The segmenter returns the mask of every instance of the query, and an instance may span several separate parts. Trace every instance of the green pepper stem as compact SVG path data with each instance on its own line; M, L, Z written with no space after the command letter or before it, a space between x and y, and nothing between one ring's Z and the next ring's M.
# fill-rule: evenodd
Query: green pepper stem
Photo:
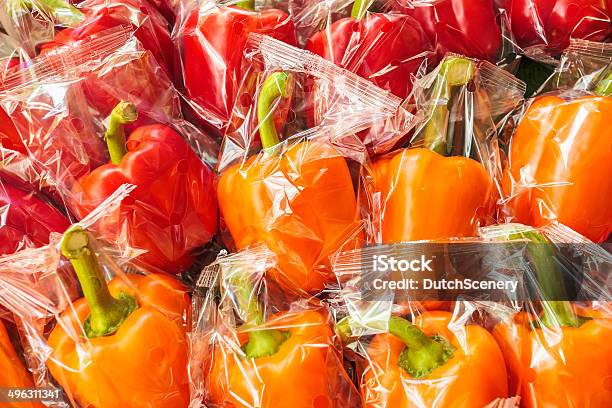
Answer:
M255 9L255 1L253 0L245 0L241 1L238 1L235 5L236 7L241 8L247 10L254 11Z
M276 354L283 343L288 337L288 332L272 329L255 329L265 322L264 314L255 291L249 277L240 273L233 277L230 281L233 288L236 301L240 310L245 312L244 317L246 327L250 329L248 332L249 338L248 342L244 345L243 350L248 358L257 358L269 356Z
M105 138L112 163L116 165L120 164L123 157L126 153L126 144L125 125L136 121L138 116L135 106L133 104L125 102L121 102L115 106L111 113L107 130L105 134Z
M279 98L288 98L290 94L289 83L290 79L290 75L284 72L275 72L268 77L263 84L259 96L257 107L257 111L259 126L259 132L263 148L266 149L276 146L279 142L279 140L273 117L272 107L275 101Z
M27 0L24 2L12 0L9 4L11 8L15 8L17 3L23 4L30 9L38 9L52 15L58 23L67 26L73 27L84 21L85 15L80 10L64 0Z
M111 295L99 265L97 257L90 244L88 233L80 226L74 225L65 232L61 244L61 252L71 263L75 271L90 311L90 314L85 323L85 332L90 338L110 335L117 331L124 321L136 307L135 298L125 295L116 298Z
M373 0L356 0L353 2L353 6L351 12L351 16L352 18L357 20L361 20L367 11L372 1Z
M419 327L400 317L395 316L391 316L388 322L388 327L379 327L383 325L376 323L372 324L371 327L378 330L386 330L392 335L402 341L406 346L399 357L398 365L414 378L423 378L439 367L444 365L452 358L455 349L448 341L440 336L427 336ZM351 322L350 318L345 318L336 325L336 329L340 336L343 343L346 343L351 334L350 326Z
M451 57L446 57L442 63L434 85L432 97L436 100L446 102L436 104L432 111L431 116L424 129L424 147L441 154L445 154L446 150L449 113L449 105L451 96L452 88L468 84L473 79L475 68L474 62L466 58L453 56Z
M575 327L579 326L580 322L573 309L569 301L549 300L552 299L560 299L565 298L567 294L563 279L556 265L555 258L555 252L551 245L544 235L535 229L529 229L522 227L510 226L506 228L503 238L509 240L526 239L530 241L527 247L528 254L534 266L534 272L539 288L544 299L543 306L543 315L542 320L545 325L550 327L557 325Z
M606 76L606 77L599 81L594 91L596 95L601 96L611 96L612 94L612 72Z

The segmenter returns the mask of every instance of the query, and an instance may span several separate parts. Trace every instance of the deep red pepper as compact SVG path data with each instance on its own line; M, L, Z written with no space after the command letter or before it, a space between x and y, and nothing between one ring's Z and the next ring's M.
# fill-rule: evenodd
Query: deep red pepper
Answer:
M494 0L431 0L425 3L412 0L393 0L392 9L415 18L421 25L427 34L431 42L435 44L440 57L444 56L447 52L457 53L468 57L494 61L499 57L502 46L502 32L497 20Z
M333 62L337 65L370 80L377 86L390 91L401 98L406 98L412 90L412 82L411 75L415 73L426 57L433 55L433 47L418 22L409 16L380 13L370 13L364 16L363 5L368 2L359 0L354 3L352 16L336 21L327 29L312 35L307 44L307 49Z
M609 39L612 34L612 2L607 0L506 0L506 6L509 11L511 30L514 37L520 47L543 46L554 54L562 52L569 44L570 38L578 38L601 42Z
M201 160L179 134L169 127L159 124L139 127L132 132L126 143L124 125L136 119L135 106L121 102L113 111L106 137L112 163L101 166L82 178L73 189L75 196L83 198L75 206L80 217L85 216L123 184L129 183L137 186L127 199L123 201L116 216L108 217L101 221L100 234L110 240L126 239L129 246L148 251L138 258L148 264L168 272L179 273L192 264L194 251L211 240L217 229L217 205L212 171Z
M253 1L244 1L230 7L217 7L208 11L200 17L200 9L194 9L187 21L182 35L184 76L184 83L188 97L199 107L206 119L218 128L225 126L229 121L242 79L243 73L241 69L244 48L249 34L253 32L268 35L292 45L296 45L296 36L293 22L284 11L276 9L267 9L259 12L253 11Z
M0 179L0 255L13 253L26 247L41 246L49 243L49 235L53 232L63 233L70 224L68 220L60 211L31 192L24 191L12 185L6 179Z

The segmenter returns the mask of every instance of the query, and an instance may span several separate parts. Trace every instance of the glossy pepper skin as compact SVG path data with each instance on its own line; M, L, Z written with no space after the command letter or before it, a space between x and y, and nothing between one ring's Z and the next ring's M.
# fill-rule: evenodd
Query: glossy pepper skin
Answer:
M612 183L607 175L612 174L612 131L609 124L612 117L612 97L588 95L568 100L555 96L546 96L536 99L527 110L511 139L508 156L508 167L503 179L503 189L507 200L506 207L515 221L539 227L551 221L557 221L571 228L595 242L604 242L612 230L612 207L609 202L612 195Z
M267 35L292 45L296 45L296 36L293 21L285 12L277 9L266 9L259 12L253 11L253 2L239 2L244 7L216 7L201 14L199 9L194 9L186 22L182 35L184 78L184 84L188 96L204 113L208 121L218 128L225 126L229 122L244 73L241 68L243 53L249 33L257 33Z
M212 407L222 407L303 408L319 407L340 408L348 407L346 388L352 389L352 385L342 366L340 357L334 343L334 334L329 325L326 317L320 311L311 311L279 313L271 317L259 328L278 329L285 333L286 338L273 355L254 358L249 358L231 350L217 349L207 380L210 402ZM246 335L240 340L246 342Z
M0 320L0 387L7 387L30 388L35 387L30 374L26 369L16 352L11 342L4 324ZM31 402L5 402L1 405L6 408L40 408L44 407L41 403Z
M33 192L26 192L12 185L7 181L0 179L0 233L0 254L10 254L30 246L42 246L49 243L49 235L53 232L62 233L69 227L69 221L63 214L50 204L37 197Z
M607 407L612 396L612 391L607 383L612 372L612 346L609 339L612 334L612 319L608 317L597 317L585 320L579 327L533 328L532 323L537 322L538 318L521 313L511 322L497 325L493 332L501 347L508 365L510 384L521 396L522 406L527 408L544 407L558 408L573 407Z
M422 26L432 44L435 44L439 56L442 57L449 52L483 60L495 61L499 58L502 45L502 38L501 29L497 21L497 16L494 0L435 0L424 3L415 2L411 0L393 0L392 5L392 10L411 16Z
M370 408L406 408L418 406L437 408L451 407L456 408L483 407L498 398L508 397L508 388L505 373L506 368L501 351L492 335L485 329L477 325L468 324L460 329L460 337L448 328L453 314L447 312L435 311L425 313L415 321L415 325L430 339L435 335L440 336L447 341L452 349L452 355L429 373L421 376L410 375L401 365L404 351L411 347L392 333L377 334L372 340L367 351L369 364L364 373L360 387L364 406Z
M220 212L237 248L241 249L259 243L265 243L278 257L278 267L268 274L287 289L315 293L321 290L333 277L328 257L345 243L347 248L354 247L360 237L361 223L352 179L345 158L328 143L314 140L294 144L280 155L266 152L250 158L244 163L237 163L223 172L219 180L217 190ZM264 84L260 95L259 118L259 130L264 148L271 148L278 143L274 122L268 117L267 110L276 97L282 97L290 77L285 73L279 72L271 75ZM283 88L282 93L276 86Z
M571 38L587 39L592 41L603 42L609 39L612 34L612 3L608 0L515 0L506 0L506 4L509 14L512 34L520 47L543 46L554 54L562 52L569 44Z
M411 75L415 74L417 70L426 58L433 56L434 48L416 20L408 16L382 13L358 14L358 7L362 2L355 2L353 15L335 22L327 29L314 34L308 41L306 49L362 77L370 80L377 86L387 90L403 99L409 95L412 89Z
M478 227L492 217L494 184L489 174L481 163L464 156L444 156L447 130L446 122L450 113L447 105L439 104L432 110L430 119L422 131L424 147L403 149L389 157L380 159L372 165L372 190L380 199L380 215L377 220L379 233L377 241L387 243L455 237L475 236ZM450 98L452 86L464 86L472 79L475 68L472 61L461 57L448 57L442 64L436 81L434 95L438 97Z
M139 127L132 131L126 143L123 126L136 118L133 105L120 103L113 114L119 123L110 125L107 134L112 161L83 176L72 190L79 202L75 203L80 217L84 217L125 182L138 186L130 195L132 199L124 200L117 214L102 222L100 228L101 234L112 240L118 238L125 227L128 243L131 247L148 250L139 258L145 263L159 268L167 272L178 273L191 265L194 258L193 251L210 241L216 232L217 220L217 206L212 172L178 133L166 126L158 124ZM132 116L127 121L122 115Z
M183 319L188 315L189 298L186 288L176 280L166 275L127 275L123 278L116 278L107 285L97 263L92 267L90 247L82 247L83 239L74 235L85 233L80 227L72 227L64 237L61 250L70 260L77 273L85 297L77 300L60 318L62 324L56 324L47 341L52 353L46 363L51 374L71 399L81 406L101 408L144 407L166 408L187 406L189 399L187 371L187 342Z

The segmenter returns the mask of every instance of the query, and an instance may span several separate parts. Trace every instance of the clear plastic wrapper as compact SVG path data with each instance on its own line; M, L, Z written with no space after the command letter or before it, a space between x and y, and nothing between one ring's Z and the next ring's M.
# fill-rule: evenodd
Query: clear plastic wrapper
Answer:
M490 240L523 239L530 241L529 258L531 270L541 290L534 293L519 312L511 315L492 313L497 322L492 329L506 359L510 386L521 398L521 406L529 408L547 406L563 407L568 406L604 407L608 405L612 394L605 380L612 370L611 349L608 339L612 333L612 314L609 281L612 259L609 249L596 245L568 228L559 224L550 224L538 229L512 224L484 228L481 232L482 236ZM578 285L575 296L571 295L564 283L568 281ZM590 271L583 276L572 273ZM587 268L581 265L574 259L580 259Z
M596 242L605 242L612 230L612 216L609 198L612 194L612 185L608 176L612 170L612 137L609 123L612 116L612 99L610 95L610 72L604 78L598 77L592 92L573 90L550 92L529 100L507 124L504 130L507 155L502 182L501 219L536 226L544 225L552 221L560 222Z
M203 271L194 294L194 323L190 338L191 343L190 370L192 382L191 407L226 407L297 408L319 406L345 408L360 406L358 393L342 365L342 356L329 312L317 299L290 300L280 292L274 282L268 279L266 271L274 265L274 255L264 247L258 246L219 259Z
M279 138L283 140L299 132L318 126L330 128L337 134L355 134L369 150L383 150L391 147L417 123L416 117L403 106L400 99L389 92L373 86L370 82L319 57L308 52L291 46L268 36L252 34L245 47L245 56L242 64L243 72L242 86L239 90L240 97L233 108L229 124L225 133L219 161L220 169L248 149L260 147L259 116L258 109L267 78L276 72L282 71L289 76L286 93L280 102L274 102L272 116ZM376 123L378 133L371 138L359 131Z
M197 250L212 239L216 231L217 220L213 173L204 160L214 157L217 147L213 141L181 118L178 94L150 53L143 50L136 38L130 35L126 27L103 33L84 42L59 49L37 59L31 68L14 71L4 85L3 103L17 127L20 146L17 152L3 142L3 169L34 185L49 181L70 210L79 219L84 217L125 182L139 186L128 201L123 203L114 217L101 224L99 232L108 242L121 242L145 252L141 260L147 267L171 273L181 272L191 265Z
M182 7L173 35L180 51L180 70L183 80L184 90L191 108L196 117L213 128L222 129L228 124L235 103L240 96L238 91L243 84L242 66L243 52L250 33L256 33L271 36L279 40L295 45L296 41L293 21L285 11L265 6L262 10L255 10L255 1L221 1L199 0L185 3Z
M420 23L440 57L450 52L495 63L502 60L506 55L514 51L507 22L507 17L504 11L497 8L495 0L387 0L384 6L391 11L410 16Z
M553 57L560 55L570 43L570 39L582 39L601 42L609 40L612 33L612 5L609 1L589 0L574 1L564 0L501 0L498 5L505 10L509 18L511 30L517 46L521 48L523 53L533 59L554 63Z
M1 302L13 313L22 333L28 363L38 387L56 385L62 388L65 401L57 398L50 406L159 407L188 406L189 396L187 365L188 353L186 330L190 314L190 300L186 288L175 278L132 268L129 273L124 273L109 253L80 225L73 225L61 238L57 236L50 246L22 251L8 257L0 258L2 281ZM75 270L83 296L71 296L60 266L67 259Z
M369 240L378 243L388 243L426 239L474 236L478 226L490 223L495 219L495 202L499 194L500 159L496 135L496 122L522 101L525 85L510 74L486 61L477 61L449 54L438 67L415 84L415 99L417 107L426 118L416 129L409 142L410 147L392 152L374 161L366 184L371 226Z

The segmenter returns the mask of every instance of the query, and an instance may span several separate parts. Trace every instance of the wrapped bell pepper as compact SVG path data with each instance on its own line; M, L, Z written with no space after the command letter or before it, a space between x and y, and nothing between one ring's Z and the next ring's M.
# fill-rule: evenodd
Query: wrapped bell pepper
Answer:
M495 326L493 333L501 346L507 364L511 388L521 396L521 406L532 408L546 406L563 408L580 406L599 407L608 406L612 393L606 381L612 371L612 346L608 340L612 334L612 315L610 311L594 311L590 308L577 308L568 301L555 258L555 253L544 234L532 228L514 224L484 229L483 234L500 239L527 239L531 244L529 253L542 302L532 302L532 308L540 303L543 314L539 316L531 313L517 313L510 321L504 320Z
M64 235L61 245L62 254L69 259L74 268L85 296L78 300L58 318L58 323L48 337L48 346L51 353L47 361L48 369L73 403L78 405L114 408L125 407L187 407L189 396L187 373L187 343L183 320L188 312L189 298L185 288L177 281L169 276L152 274L118 276L107 284L97 255L87 232L79 226L73 226Z
M414 320L414 324L399 316L391 316L380 334L376 334L369 343L350 346L365 352L366 368L359 383L364 407L390 408L427 407L438 408L459 406L472 407L483 407L498 398L507 398L508 390L503 356L493 336L482 327L475 324L467 324L460 328L452 320L452 314L446 311L425 312ZM340 322L338 328L345 339L351 337L351 324L348 319Z
M495 6L494 0L428 0L424 1L406 0L390 0L390 9L411 16L421 24L432 44L435 44L438 54L443 57L448 52L460 54L468 57L496 62L501 56L502 50L502 34Z
M204 365L203 380L204 405L212 407L275 408L305 408L323 406L333 408L357 407L359 402L357 392L342 366L341 355L335 344L335 335L329 323L330 319L325 309L314 301L292 305L288 310L274 300L264 276L266 263L260 259L264 251L254 248L219 260L212 267L221 272L221 302L214 321L208 320L204 309L199 314L203 316L196 325L192 338L196 344L191 349L197 351L200 346L209 342L207 354L191 356L192 365ZM234 312L242 322L237 328L232 324ZM223 305L231 299L233 304L225 310ZM215 304L204 301L204 305L209 307Z
M81 178L73 188L74 205L80 218L85 216L125 183L136 185L128 200L124 200L115 216L101 222L99 233L111 242L126 240L131 247L147 250L140 258L145 264L159 268L165 272L178 273L189 267L193 263L195 250L210 241L216 232L217 220L217 206L212 172L175 130L162 124L157 124L138 127L126 138L125 126L135 121L138 115L134 105L123 102L116 106L111 115L107 132L105 136L112 162L99 167Z
M612 32L612 5L609 1L591 0L583 0L578 2L570 0L505 0L504 4L509 14L511 30L514 38L519 46L525 49L542 49L551 55L559 55L569 44L571 38L576 38L602 42L610 39Z
M548 95L536 98L527 109L511 138L508 155L508 164L502 183L506 199L503 203L511 220L538 227L552 221L557 221L570 227L595 242L604 242L612 231L612 209L609 198L612 194L612 185L607 177L612 171L612 135L609 124L612 114L612 87L606 87L609 82L604 80L594 94L579 96Z
M292 144L281 152L277 130L273 121L271 108L277 99L287 98L292 78L287 72L275 72L264 81L258 98L257 114L259 121L259 133L264 150L261 154L227 168L220 176L217 191L220 211L236 247L240 249L262 242L278 256L278 267L270 272L270 277L290 290L316 293L333 279L329 266L328 256L344 245L353 246L361 236L361 225L355 192L346 159L335 147L325 140L312 139Z
M368 79L381 88L389 91L403 99L409 96L412 89L412 77L427 58L433 56L434 48L416 20L409 16L380 13L367 13L368 1L358 0L353 3L351 16L337 21L324 30L314 34L308 41L305 48L331 61L337 65Z
M34 385L30 374L26 369L16 352L12 344L4 324L0 320L0 387L6 388L10 387L23 388L32 388ZM6 408L41 408L45 405L35 402L5 402L1 405Z
M243 75L241 66L245 44L250 33L258 33L267 35L295 46L296 42L294 26L290 17L283 11L276 9L254 10L255 1L238 1L234 6L218 6L205 1L198 7L190 11L181 27L180 38L182 49L182 61L185 89L197 114L219 129L227 125L236 99Z
M459 57L447 57L441 65L427 98L432 105L427 123L415 136L414 148L404 149L377 160L372 167L373 196L379 200L380 215L375 217L378 228L376 241L385 243L453 237L466 237L476 235L478 225L487 223L493 218L494 206L494 165L488 161L496 156L495 149L485 142L484 136L493 125L490 119L497 111L510 110L512 105L520 100L523 89L513 80L508 78L498 69L489 65L476 65L474 61ZM506 98L507 106L494 107L501 95L489 98L488 106L484 101L489 91L481 83L494 81ZM454 122L454 118L460 117L459 112L464 116L463 130ZM475 91L468 90L467 83L475 85ZM463 132L464 142L460 142L459 132Z
M0 255L13 253L27 247L45 245L49 243L49 235L53 232L62 233L69 227L69 221L65 216L49 203L36 196L33 192L28 193L14 186L4 179L0 179L0 226Z

